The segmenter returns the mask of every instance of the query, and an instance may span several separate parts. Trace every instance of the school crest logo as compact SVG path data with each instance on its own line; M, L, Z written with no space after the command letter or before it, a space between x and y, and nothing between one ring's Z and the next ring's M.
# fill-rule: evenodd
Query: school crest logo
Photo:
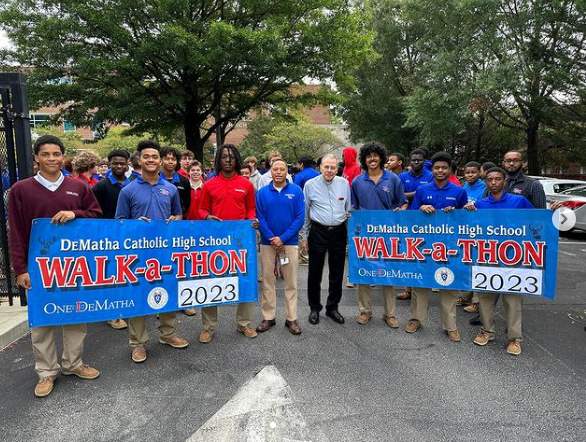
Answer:
M167 304L168 300L168 293L164 288L160 287L155 287L157 288L152 289L148 295L147 300L148 305L154 310L158 310L162 308Z
M441 267L436 270L434 277L436 282L441 285L444 286L448 286L452 284L455 278L453 271L446 267Z
M160 194L164 196L166 196L170 195L170 192L168 190L164 189L160 189Z

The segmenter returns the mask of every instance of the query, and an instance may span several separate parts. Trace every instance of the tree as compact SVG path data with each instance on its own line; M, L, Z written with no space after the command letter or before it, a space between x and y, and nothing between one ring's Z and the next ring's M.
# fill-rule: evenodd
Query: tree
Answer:
M354 64L366 47L368 36L362 33L359 15L345 0L158 0L7 0L0 8L0 24L15 45L6 62L30 68L30 97L33 105L66 105L61 116L76 124L93 126L97 122L129 123L136 133L148 131L157 134L168 135L179 127L184 130L186 146L201 160L204 144L216 130L225 133L252 108L270 100L291 101L299 99L290 92L292 84L302 84L305 77L319 79L332 78Z

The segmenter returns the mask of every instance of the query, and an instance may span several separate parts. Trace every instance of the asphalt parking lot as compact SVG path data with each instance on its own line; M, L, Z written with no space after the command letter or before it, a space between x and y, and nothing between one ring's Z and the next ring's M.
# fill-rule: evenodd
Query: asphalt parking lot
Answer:
M135 365L130 359L127 331L115 331L103 323L90 324L84 360L103 372L94 382L60 377L52 395L41 400L32 395L36 379L28 336L0 353L0 426L3 440L9 441L212 440L269 440L362 441L378 440L424 441L517 441L580 441L585 439L586 339L586 232L572 232L560 237L557 292L555 301L527 298L524 307L524 333L523 352L518 358L506 354L503 318L497 318L498 337L486 347L477 347L470 342L478 329L467 324L471 315L458 310L458 322L464 342L450 343L441 331L437 301L432 295L429 323L416 335L389 329L382 320L381 290L374 292L375 316L367 326L356 323L356 289L345 289L340 311L348 320L341 326L323 315L318 326L309 325L305 286L307 267L300 267L299 319L304 333L293 337L283 325L282 304L280 300L278 325L255 339L246 339L234 329L234 307L221 308L219 328L210 344L197 342L202 318L179 315L179 332L193 343L185 351L157 344L154 318L150 320L151 343L147 362ZM403 327L408 319L408 301L398 301L398 319ZM261 320L257 309L254 321ZM226 438L213 438L222 433Z

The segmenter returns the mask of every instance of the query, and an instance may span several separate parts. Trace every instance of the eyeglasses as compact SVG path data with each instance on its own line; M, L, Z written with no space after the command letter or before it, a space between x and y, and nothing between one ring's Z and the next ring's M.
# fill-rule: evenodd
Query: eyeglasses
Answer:
M503 163L508 164L513 164L522 162L522 160L518 159L507 159L503 160Z

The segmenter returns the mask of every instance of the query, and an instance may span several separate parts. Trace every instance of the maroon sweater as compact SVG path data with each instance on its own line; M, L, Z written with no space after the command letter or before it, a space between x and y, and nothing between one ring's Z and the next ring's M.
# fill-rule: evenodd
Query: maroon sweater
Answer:
M102 213L99 205L91 189L81 181L66 178L55 192L51 192L38 182L35 178L31 177L16 183L10 190L8 201L8 209L10 233L10 251L13 269L18 276L28 272L28 252L32 221L37 218L51 218L60 211L74 211L76 218L99 218Z

